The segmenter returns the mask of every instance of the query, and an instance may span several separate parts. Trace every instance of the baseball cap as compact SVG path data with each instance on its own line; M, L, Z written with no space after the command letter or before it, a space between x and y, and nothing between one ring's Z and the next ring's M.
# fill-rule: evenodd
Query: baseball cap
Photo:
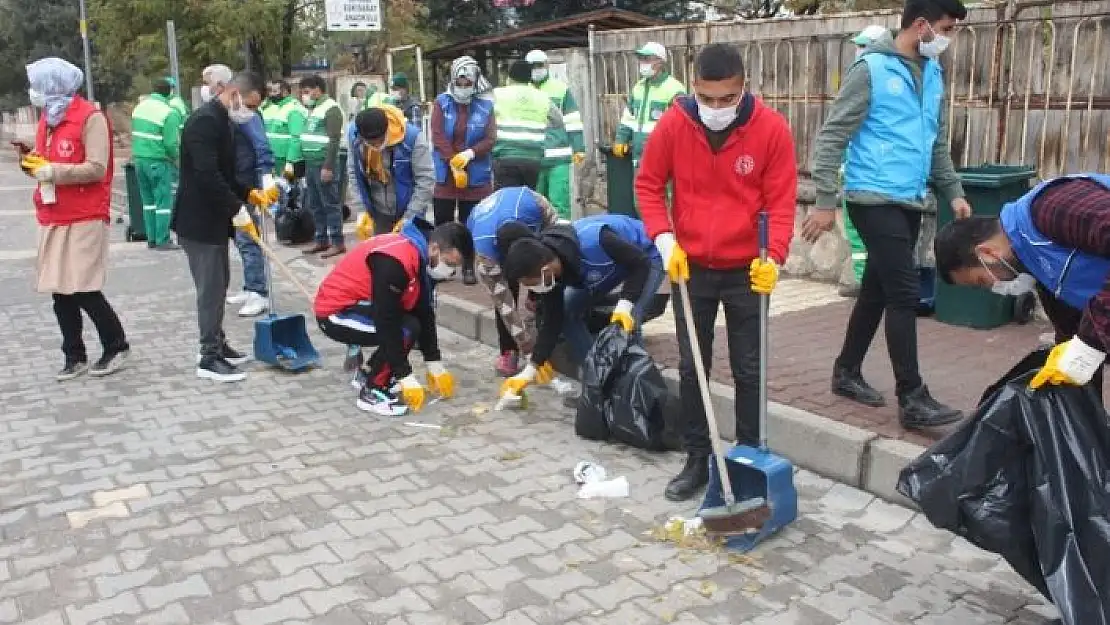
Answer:
M667 51L662 45L656 42L648 42L638 49L635 54L638 56L650 56L657 57L663 60L667 60Z
M393 75L391 82L391 87L404 88L409 88L409 81L406 74L398 72Z
M864 46L869 45L887 33L887 28L880 25L873 24L865 28L852 39L852 42L857 45Z
M531 50L525 57L525 62L532 64L544 64L548 62L548 58L545 52L541 50Z

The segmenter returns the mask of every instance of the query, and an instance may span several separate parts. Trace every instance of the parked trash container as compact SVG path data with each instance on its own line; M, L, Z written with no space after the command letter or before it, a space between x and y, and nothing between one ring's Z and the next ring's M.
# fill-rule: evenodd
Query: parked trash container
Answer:
M1014 297L1000 296L982 289L951 285L941 282L937 286L935 306L935 318L944 323L981 329L995 328L1010 322L1014 317ZM958 169L968 201L976 215L999 215L1003 206L1027 193L1037 172L1032 166L982 165L984 166ZM949 200L938 204L938 228L954 220Z
M607 206L608 212L614 214L620 214L639 219L640 217L635 203L634 186L634 169L632 159L628 157L617 157L613 154L611 145L603 145L598 149L606 158Z
M136 167L133 163L129 162L124 165L128 213L128 224L125 237L128 242L147 241L143 210L143 204Z

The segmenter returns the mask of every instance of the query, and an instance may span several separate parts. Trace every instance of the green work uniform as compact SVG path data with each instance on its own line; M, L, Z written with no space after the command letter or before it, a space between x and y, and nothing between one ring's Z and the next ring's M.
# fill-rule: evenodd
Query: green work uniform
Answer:
M278 102L270 104L262 113L268 139L275 162L275 174L281 175L287 163L302 162L302 136L308 115L308 111L299 100L290 95Z
M327 150L331 139L327 131L326 116L330 110L339 107L338 103L333 99L325 95L315 105L309 113L303 130L300 136L301 148L301 154L306 162L316 164L324 163L327 157Z
M564 128L550 128L546 130L545 152L540 174L537 191L546 197L553 205L561 218L570 220L571 216L571 193L570 182L573 153L585 153L583 133L583 123L579 109L567 84L557 79L549 78L535 86L547 96L563 115Z
M494 111L497 128L497 136L492 153L494 159L510 159L533 160L539 163L544 160L546 132L549 126L549 115L552 106L549 98L530 84L512 84L494 90Z
M132 113L132 157L135 164L143 206L143 220L149 246L163 245L169 241L169 231L178 171L178 158L183 117L179 111L170 104L168 98L159 94L153 94L138 104Z
M841 202L843 215L845 223L845 236L850 246L852 269L857 285L861 285L868 254L866 247L848 215L846 197L842 192ZM840 176L841 184L843 183L844 169L843 164L840 169Z
M622 115L615 143L629 145L634 168L638 168L646 141L665 111L677 96L685 93L685 86L665 72L656 77L639 80L629 93L628 104Z
M362 106L362 110L381 105L386 104L393 106L398 104L397 99L390 93L386 91L380 91L375 89L366 96Z
M169 105L179 112L183 120L187 118L190 113L189 108L185 101L176 93L167 101Z

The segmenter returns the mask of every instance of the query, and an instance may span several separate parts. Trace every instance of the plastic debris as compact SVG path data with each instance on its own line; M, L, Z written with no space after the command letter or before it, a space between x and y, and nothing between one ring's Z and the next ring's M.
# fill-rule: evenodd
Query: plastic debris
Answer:
M525 394L517 395L510 392L505 392L498 400L493 409L495 411L501 411L510 409L514 410L527 409L527 400Z
M548 385L560 396L570 395L575 393L576 390L575 383L566 378L560 377L555 377Z
M589 482L582 485L579 490L577 495L580 499L603 498L616 498L629 496L629 485L627 480L623 475L615 479L597 482Z
M705 529L699 517L688 519L676 516L669 519L665 524L654 527L643 534L659 542L669 543L689 552L719 552L723 550L724 539L717 537L710 537L706 535ZM692 553L687 553L679 556L681 560L685 556L692 559L696 556Z
M412 422L405 422L404 425L410 427L430 429L441 430L443 426L439 425L426 423Z
M580 461L575 467L572 472L575 482L580 485L588 483L603 482L608 478L607 473L603 466L587 461Z

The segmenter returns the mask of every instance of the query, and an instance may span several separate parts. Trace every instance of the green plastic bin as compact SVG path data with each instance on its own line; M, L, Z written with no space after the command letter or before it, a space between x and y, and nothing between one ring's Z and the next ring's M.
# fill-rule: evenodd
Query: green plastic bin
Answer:
M982 289L951 285L938 281L935 306L935 319L947 324L982 329L996 328L1008 323L1014 318L1014 298L995 294ZM997 216L1005 204L1014 201L1029 191L1031 181L1036 175L1036 168L1028 166L984 165L976 167L958 169L967 199L976 215L987 216ZM953 215L949 201L945 198L938 198L938 228L952 221Z
M128 224L125 237L128 242L147 241L143 210L143 205L136 167L133 163L129 162L124 165L128 212Z
M632 159L628 157L620 158L613 155L611 150L602 148L602 152L606 157L607 207L609 213L624 215L639 219L639 214L635 204L634 187L634 178L635 172Z

